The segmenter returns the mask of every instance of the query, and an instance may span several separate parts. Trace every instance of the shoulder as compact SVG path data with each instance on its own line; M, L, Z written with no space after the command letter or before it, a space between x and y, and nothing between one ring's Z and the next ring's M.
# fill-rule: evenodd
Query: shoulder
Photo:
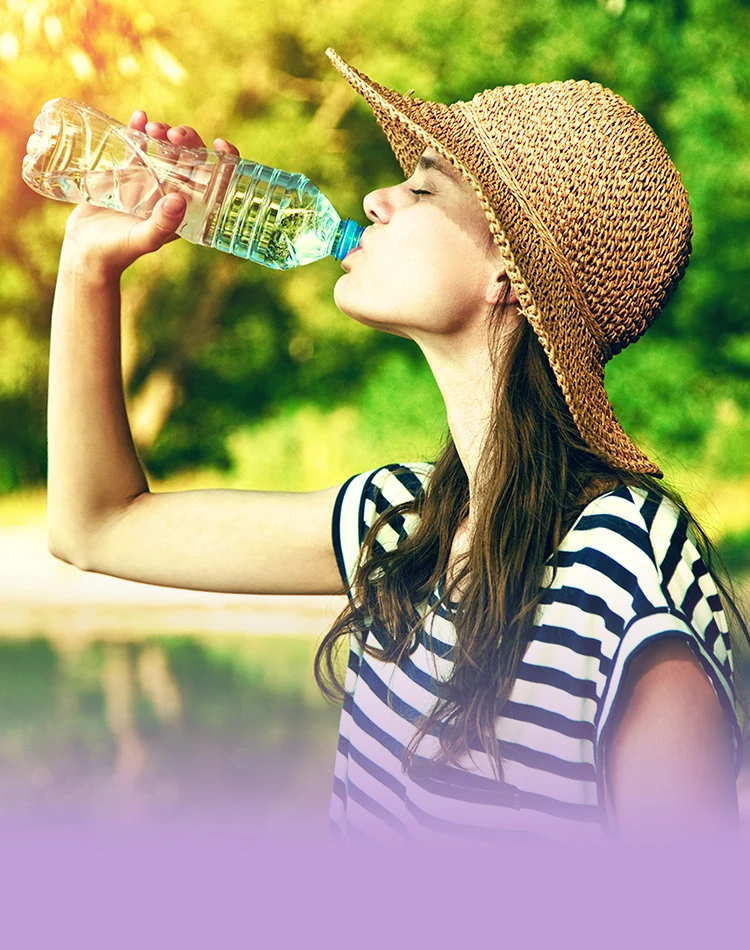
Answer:
M379 530L377 541L385 547L395 547L412 531L418 517L413 509L425 490L434 466L428 463L394 463L352 476L342 485L335 504L333 518L333 539L342 578L350 577L368 532L381 515L393 510L393 517Z
M384 504L391 507L419 498L424 492L433 469L430 463L393 463L364 474L363 490L365 495L379 503L378 507L382 508Z
M351 517L356 508L358 519L358 527L368 529L380 515L391 508L412 502L421 497L425 491L433 466L427 463L392 463L351 477L341 488L336 506L340 518Z
M586 505L573 528L601 527L614 532L627 534L629 526L645 531L649 536L655 531L660 534L674 532L685 519L684 513L667 497L655 491L624 485L623 484L596 497Z
M560 549L577 550L583 547L594 548L620 560L624 558L633 566L646 567L647 563L659 570L670 559L686 556L692 561L699 555L688 529L688 516L671 500L659 492L622 485L595 498L587 504L564 539Z
M617 572L631 587L634 583L648 590L657 583L671 609L684 612L692 619L699 620L694 611L699 604L703 604L704 622L709 622L711 613L721 614L721 603L716 586L692 529L687 511L658 491L642 489L624 485L595 499L586 506L561 546L575 552L584 548L601 553L603 564L608 559L619 566Z
M643 634L649 624L660 626L677 618L713 645L719 639L722 658L727 644L725 619L715 583L689 530L689 519L684 510L660 493L627 486L621 486L594 499L585 507L556 552L555 569L550 565L550 593L563 589L555 598L566 597L580 605L585 601L587 609L605 618L607 627L620 637L637 621Z

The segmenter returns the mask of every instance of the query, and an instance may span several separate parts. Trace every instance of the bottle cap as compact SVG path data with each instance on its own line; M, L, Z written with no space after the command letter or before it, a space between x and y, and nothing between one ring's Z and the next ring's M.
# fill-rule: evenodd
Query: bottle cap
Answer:
M331 252L337 261L341 261L350 251L359 245L363 233L365 228L352 219L345 219L340 223L332 251Z

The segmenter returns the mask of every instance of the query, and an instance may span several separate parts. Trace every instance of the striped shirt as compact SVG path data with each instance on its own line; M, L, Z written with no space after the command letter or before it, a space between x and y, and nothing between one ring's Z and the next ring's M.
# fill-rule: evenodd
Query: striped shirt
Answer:
M589 502L560 544L557 571L548 570L533 633L507 703L496 723L505 768L502 782L495 777L489 759L479 746L457 766L436 766L407 776L401 758L414 734L416 722L434 707L439 682L449 678L455 635L450 604L428 614L439 598L439 590L419 611L426 616L414 651L397 664L381 662L363 652L358 636L351 637L331 802L331 828L350 839L422 842L527 838L580 841L600 839L609 829L602 764L607 725L630 660L655 638L675 638L687 642L707 673L731 724L738 756L741 745L735 710L732 659L726 621L715 585L688 533L685 516L660 495L622 486ZM369 525L385 510L421 494L432 469L429 464L392 465L353 477L342 486L334 510L333 539L341 575L349 590ZM392 550L415 528L417 514L394 519L379 532L377 542ZM432 759L439 740L429 734L419 746L418 756ZM378 630L371 625L365 635L378 644Z

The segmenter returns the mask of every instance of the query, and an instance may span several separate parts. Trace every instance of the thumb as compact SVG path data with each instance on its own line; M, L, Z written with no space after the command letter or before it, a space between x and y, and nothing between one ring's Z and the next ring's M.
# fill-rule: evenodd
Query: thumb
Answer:
M131 232L131 240L141 246L137 249L139 253L148 253L156 250L164 244L177 238L175 231L183 221L187 204L184 196L173 193L161 198L154 207L149 218L138 222Z
M187 204L184 195L173 193L162 198L155 206L149 222L164 240L172 238L176 229L183 220Z

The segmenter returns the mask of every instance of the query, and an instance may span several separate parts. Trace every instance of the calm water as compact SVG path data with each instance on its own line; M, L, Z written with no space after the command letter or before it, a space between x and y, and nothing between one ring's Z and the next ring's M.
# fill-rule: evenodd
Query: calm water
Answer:
M339 710L321 698L312 676L315 638L286 636L156 636L129 642L93 639L83 644L68 639L0 639L0 824L7 821L128 819L160 821L187 814L224 821L301 822L316 833L326 828ZM739 784L743 824L750 841L750 773L746 762Z
M92 641L79 647L45 638L0 641L0 814L5 818L120 816L158 818L187 810L229 812L246 810L276 818L298 812L326 824L339 711L320 697L311 674L315 643L310 637L156 637L133 642Z

